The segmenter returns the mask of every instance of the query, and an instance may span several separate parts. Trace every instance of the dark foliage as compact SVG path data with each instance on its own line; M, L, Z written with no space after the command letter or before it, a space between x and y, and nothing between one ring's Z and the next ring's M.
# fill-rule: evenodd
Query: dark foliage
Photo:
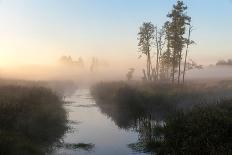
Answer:
M192 83L182 87L165 84L139 83L111 82L113 83L100 83L92 88L92 92L102 112L109 116L120 128L134 128L139 134L138 143L127 145L135 151L144 152L154 152L160 154L226 154L227 152L231 153L232 135L232 101L226 101L232 98L231 81L221 81L219 82ZM223 99L223 103L219 101Z
M202 154L206 155L217 154L232 154L232 100L229 101L223 101L216 105L211 105L204 107L197 107L186 113L180 112L174 116L173 116L166 120L166 124L164 127L162 132L164 136L164 141L161 142L159 152L161 154Z
M5 155L36 155L45 154L50 148L54 143L58 142L61 137L65 132L67 128L66 124L67 122L66 112L61 104L63 103L59 97L50 90L45 88L39 87L34 87L8 86L1 86L0 89L0 154Z

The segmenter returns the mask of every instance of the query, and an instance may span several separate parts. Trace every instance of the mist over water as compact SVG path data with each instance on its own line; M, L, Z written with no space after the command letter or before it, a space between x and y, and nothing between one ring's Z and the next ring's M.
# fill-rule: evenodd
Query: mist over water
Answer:
M227 79L231 79L232 77L232 66L207 66L200 70L193 70L188 72L187 77L187 78L191 80L194 79L216 79L220 80Z
M190 155L201 154L232 154L232 59L231 32L232 22L231 18L232 0L221 1L217 0L191 1L187 0L167 1L148 1L136 0L132 1L118 0L111 1L103 0L90 1L84 0L69 1L61 0L18 1L0 0L0 155L135 155L161 155L186 154Z
M115 63L110 63L104 66L104 65L99 66L92 70L90 64L88 64L83 67L74 66L70 65L63 65L58 63L53 65L20 65L13 67L0 67L0 78L18 79L25 80L40 81L40 80L44 81L49 80L70 80L82 84L90 85L99 82L108 81L112 81L125 80L127 79L126 75L131 67L132 68L135 69L133 76L133 80L141 80L143 75L142 74L143 64L134 65L123 64L123 62L113 62ZM219 66L213 65L215 66L207 66L202 69L196 69L188 71L186 76L186 80L205 80L209 79L214 80L219 80L228 79L232 78L232 66Z

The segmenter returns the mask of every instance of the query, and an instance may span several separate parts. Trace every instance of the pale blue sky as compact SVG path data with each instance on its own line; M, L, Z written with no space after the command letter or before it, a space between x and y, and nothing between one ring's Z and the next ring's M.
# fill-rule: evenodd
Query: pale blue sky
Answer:
M166 15L170 10L175 2L175 0L0 0L0 64L23 63L48 63L56 61L62 55L68 54L68 55L88 57L97 56L107 58L115 58L122 59L126 61L130 60L136 62L137 55L137 37L138 27L145 21L151 21L156 25L161 26L167 18ZM193 33L193 38L198 44L192 47L190 56L195 60L203 64L213 63L219 59L226 58L232 58L232 0L186 0L184 1L188 6L188 13L192 18L192 23L196 29Z

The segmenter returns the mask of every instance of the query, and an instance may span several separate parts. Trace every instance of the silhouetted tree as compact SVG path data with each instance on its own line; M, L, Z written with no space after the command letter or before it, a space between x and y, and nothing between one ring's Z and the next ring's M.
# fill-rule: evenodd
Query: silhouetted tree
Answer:
M166 48L165 52L162 53L160 59L161 63L160 61L161 68L160 73L161 74L160 77L162 79L168 79L170 78L170 74L169 71L171 66L172 66L171 49L170 43L170 39L169 24L171 23L167 22L164 25L163 30L164 28L165 36L164 34L165 38Z
M84 66L84 62L82 58L83 57L79 57L78 62L77 60L78 66L83 68Z
M82 58L80 56L78 60L79 61L74 60L71 56L62 56L59 61L60 64L65 65L69 67L79 67L83 68L84 66L84 62Z
M72 65L73 64L73 60L71 56L62 56L59 61L60 61L61 64L68 65Z
M187 59L188 53L189 45L194 44L194 43L195 42L190 40L192 29L193 31L193 28L190 24L189 26L188 35L188 39L186 41L186 48L185 57L184 64L183 79L183 85L185 81L186 66Z
M142 53L141 56L140 56L141 58L142 54L145 54L147 58L147 78L148 80L152 80L151 75L152 68L151 59L151 51L153 43L154 37L154 25L150 22L146 22L148 23L143 23L143 24L140 28L140 30L138 34L138 38L139 42L138 44L140 52Z
M126 74L128 81L132 80L133 76L133 74L135 70L134 68L130 68L127 74Z
M172 82L174 83L175 76L176 70L174 69L178 68L178 85L180 82L181 69L182 51L186 42L186 38L185 40L184 36L186 29L186 25L189 25L191 18L188 16L186 14L187 7L185 6L183 2L178 0L176 5L173 6L173 10L166 16L169 18L170 18L168 29L170 36L169 35L170 46L172 50L172 56L171 54L172 60Z
M159 27L155 27L155 38L156 54L156 74L155 79L157 80L159 79L160 65L160 61L162 53L165 43L166 39L165 38L165 28L164 26L160 29L157 28Z
M98 68L99 62L97 58L93 57L92 60L90 67L90 71L93 72Z
M145 69L142 70L143 74L142 80L145 81L147 81L147 78Z
M194 61L190 59L189 62L186 62L186 71L185 69L186 72L193 69L203 69L203 66L198 64Z
M170 72L169 72L171 65L171 54L169 49L168 49L161 55L161 59L160 64L161 65L160 72L160 79L165 80L169 80L170 78Z

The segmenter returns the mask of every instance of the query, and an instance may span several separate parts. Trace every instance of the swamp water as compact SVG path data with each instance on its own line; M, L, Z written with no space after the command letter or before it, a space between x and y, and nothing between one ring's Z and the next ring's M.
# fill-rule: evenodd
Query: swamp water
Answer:
M55 149L51 154L54 155L122 155L141 154L145 153L138 153L132 150L128 145L134 143L138 142L138 133L133 129L123 129L117 126L113 120L109 117L102 113L100 108L97 105L94 100L91 96L89 89L78 89L74 95L66 99L67 103L64 108L68 111L68 116L71 128L71 131L65 134L63 138L63 142L65 146Z

